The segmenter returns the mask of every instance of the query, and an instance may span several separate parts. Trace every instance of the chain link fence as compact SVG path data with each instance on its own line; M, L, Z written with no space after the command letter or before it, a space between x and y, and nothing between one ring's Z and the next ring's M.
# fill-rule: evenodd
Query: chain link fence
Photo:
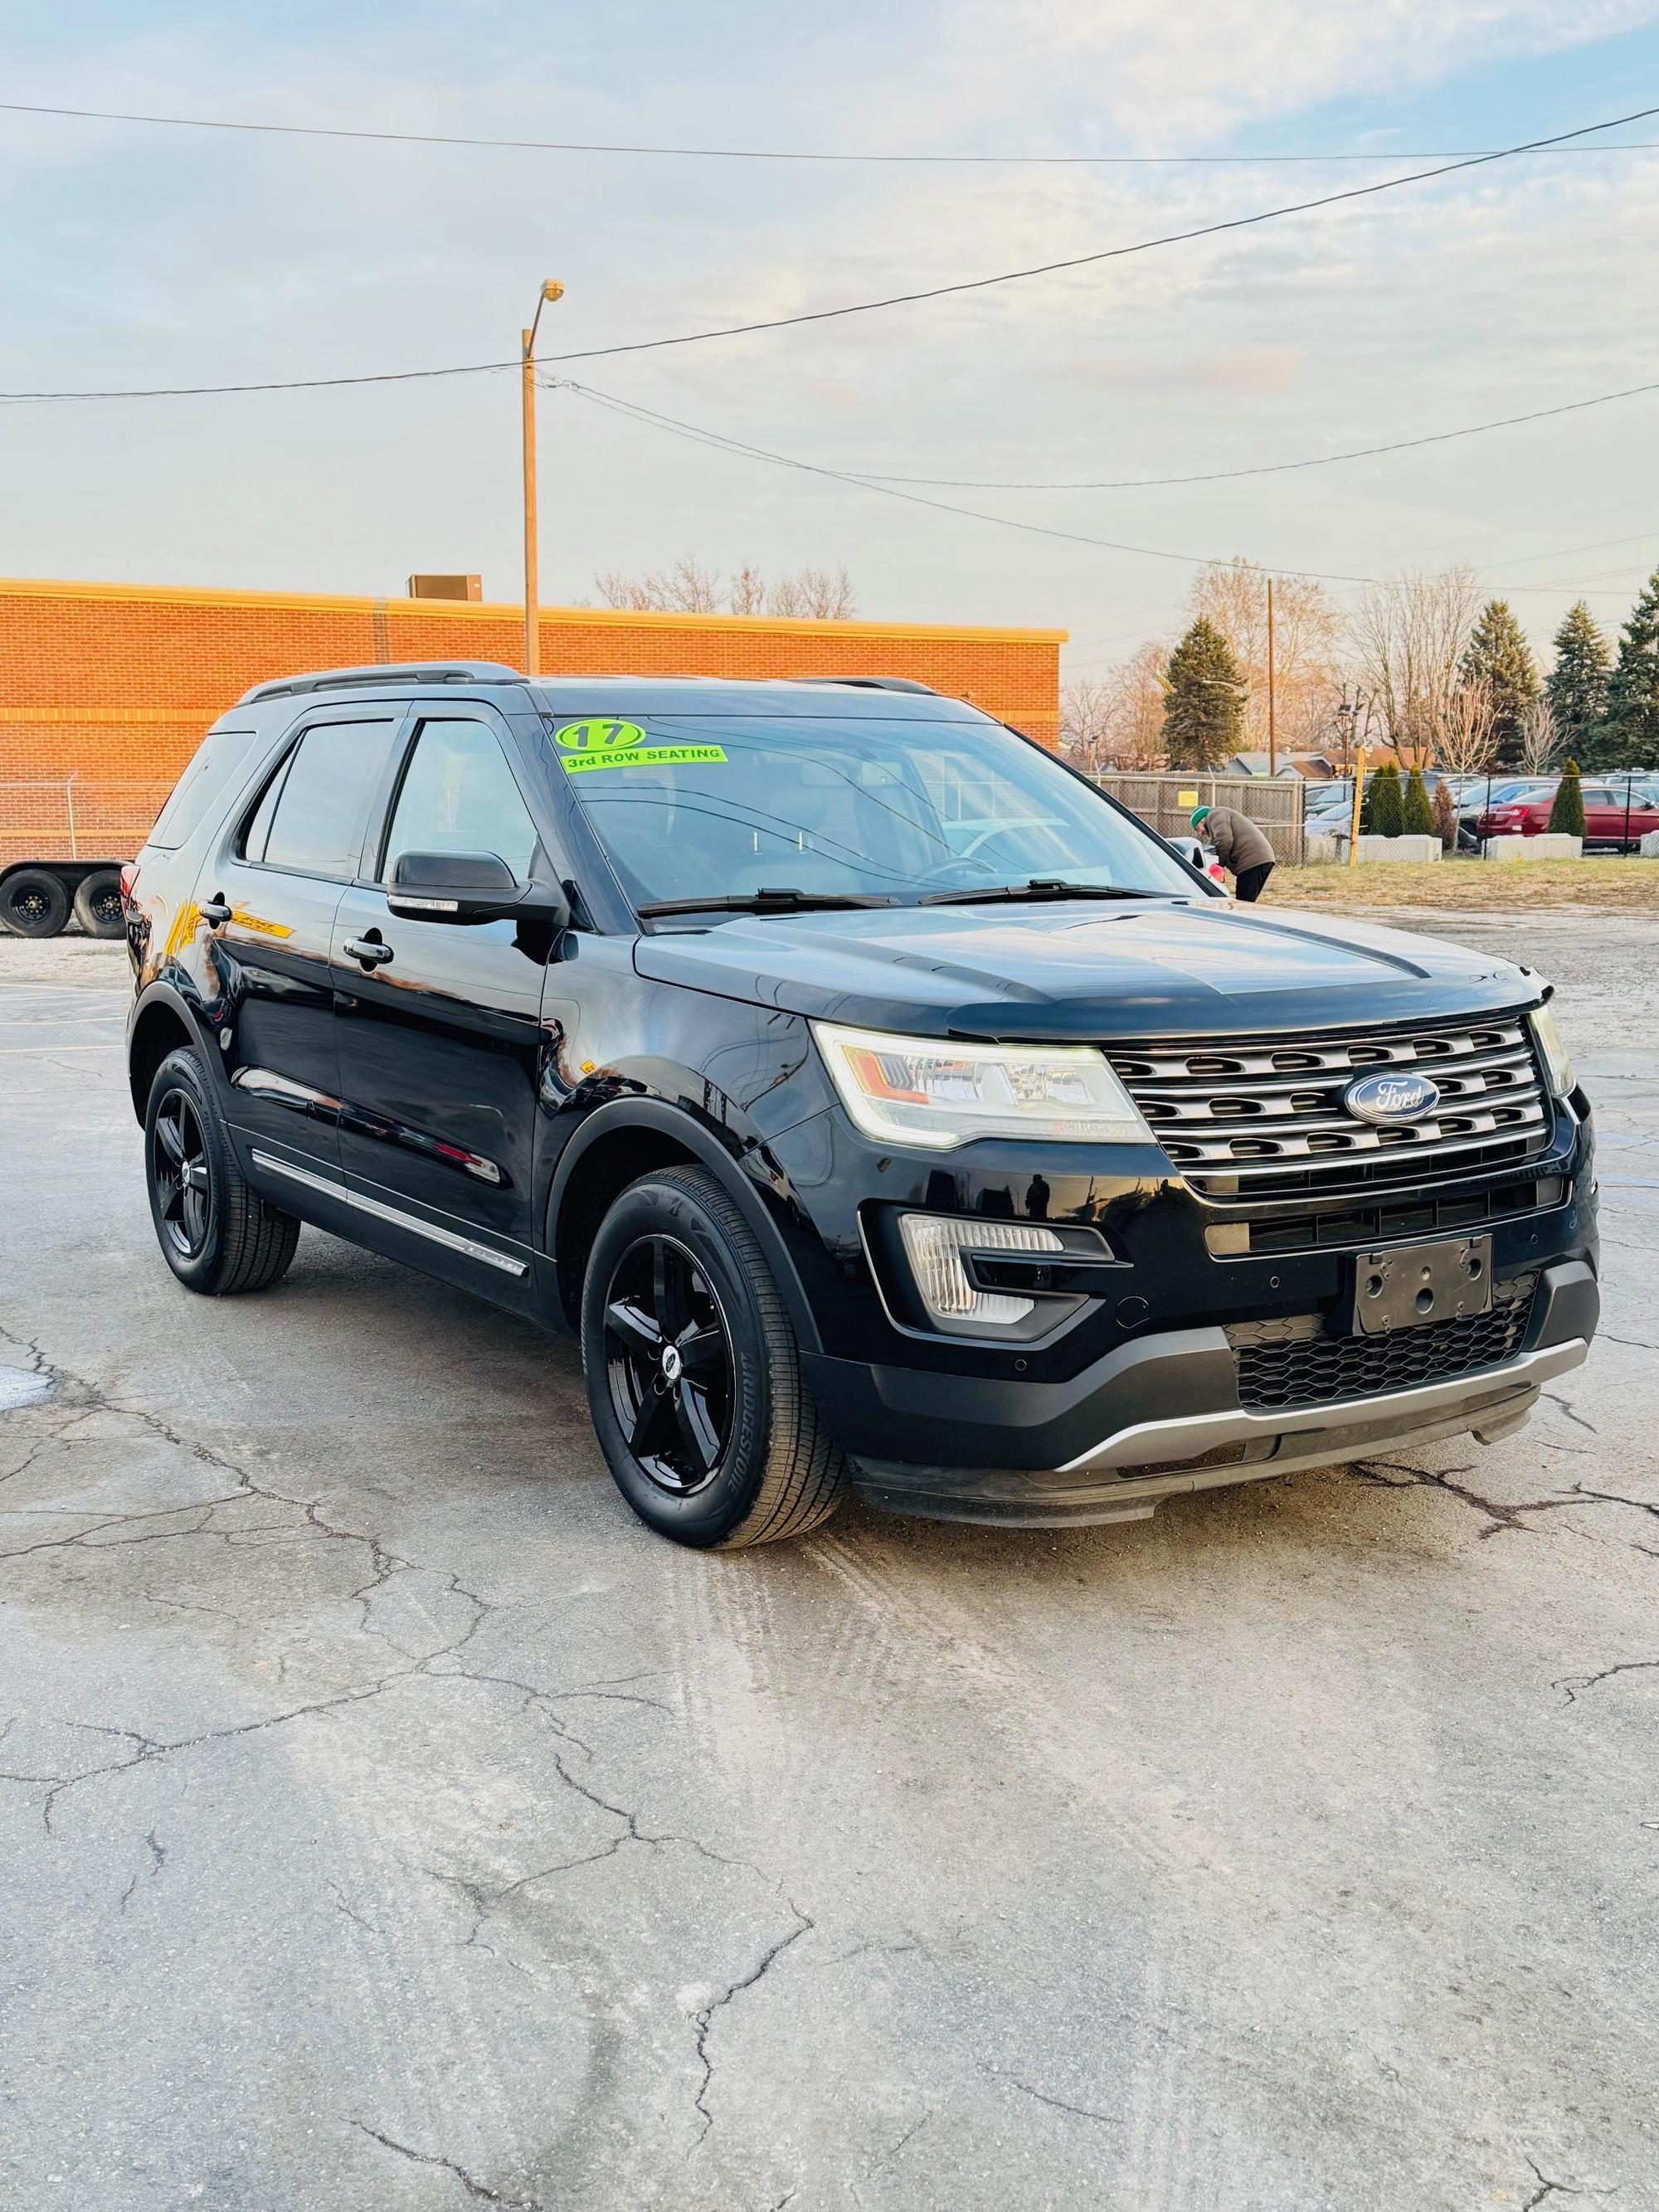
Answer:
M1233 809L1249 817L1267 838L1278 862L1295 866L1304 861L1306 782L1302 779L1096 771L1090 779L1164 838L1190 836L1189 815L1200 805Z
M121 781L87 781L73 775L64 781L0 782L0 862L25 859L125 860L141 846L172 788L173 778Z

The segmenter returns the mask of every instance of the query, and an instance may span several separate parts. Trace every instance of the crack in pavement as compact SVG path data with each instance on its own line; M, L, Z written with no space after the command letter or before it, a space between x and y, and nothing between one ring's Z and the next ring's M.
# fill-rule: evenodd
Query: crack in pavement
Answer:
M152 1860L149 1868L135 1873L119 1900L118 1910L124 1914L145 1874L151 1881L158 1879L167 1862L167 1851L158 1841L155 1832L153 1827L144 1838Z
M434 2154L422 2153L354 2117L349 2124L375 2142L413 2163L447 2171L459 2181L470 2197L515 2212L546 2212L541 2199L507 2196L484 2183L453 2159Z
M1372 1486L1395 1489L1413 1486L1439 1488L1488 1516L1488 1526L1478 1532L1483 1540L1510 1528L1523 1533L1538 1533L1521 1516L1579 1506L1618 1505L1659 1516L1659 1504L1609 1492L1575 1481L1569 1494L1509 1505L1487 1498L1450 1479L1473 1469L1460 1467L1436 1473L1398 1462L1365 1461L1352 1462L1354 1473ZM1632 1541L1620 1546L1655 1556L1651 1547Z
M1045 2092L1012 2075L1000 2076L1012 2088L1048 2106L1092 2121L1111 2125L1121 2124L1118 2117L1091 2108L1084 2107Z
M696 2056L702 2068L702 2079L692 2101L702 2122L694 2148L702 2146L714 2123L708 2101L715 2069L707 2046L714 2015L730 2005L740 1995L757 1985L784 1954L816 1926L816 1922L800 1911L791 1898L782 1896L798 1924L769 1948L749 1973L729 1984L722 1994L695 2013Z
M1631 1672L1644 1671L1659 1668L1659 1659L1619 1662L1592 1674L1572 1675L1557 1680L1551 1686L1565 1691L1565 1705L1576 1704L1579 1694L1613 1677Z

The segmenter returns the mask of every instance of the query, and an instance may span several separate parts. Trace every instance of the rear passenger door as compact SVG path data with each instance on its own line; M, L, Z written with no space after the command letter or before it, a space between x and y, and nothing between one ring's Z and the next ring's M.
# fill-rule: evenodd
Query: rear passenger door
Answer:
M256 1179L273 1189L272 1172L293 1181L319 1163L337 1167L338 1070L330 951L335 912L358 863L373 800L387 772L402 714L382 707L319 709L293 729L253 800L242 811L204 869L197 894L198 907L230 910L212 929L211 957L218 986L216 1015L231 1089L231 1125L264 1159L255 1162Z
M506 921L471 924L392 914L385 888L402 853L494 853L521 883L558 880L531 811L511 732L487 707L422 711L410 732L383 834L363 859L362 878L341 899L333 923L342 1112L341 1160L363 1211L358 1232L395 1256L511 1303L528 1297L534 1138L540 1062L542 990L550 948L547 925Z

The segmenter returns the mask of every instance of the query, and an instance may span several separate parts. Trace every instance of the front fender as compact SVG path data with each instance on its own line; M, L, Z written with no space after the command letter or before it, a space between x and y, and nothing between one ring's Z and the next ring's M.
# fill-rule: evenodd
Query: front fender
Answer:
M612 1100L592 1110L563 1147L553 1176L548 1202L546 1250L556 1261L561 1249L561 1225L583 1167L601 1144L633 1132L666 1139L688 1152L716 1178L745 1219L767 1259L803 1352L821 1349L817 1325L802 1282L797 1256L821 1245L793 1195L782 1170L769 1159L763 1143L735 1146L731 1130L716 1130L687 1109L666 1100L644 1096Z

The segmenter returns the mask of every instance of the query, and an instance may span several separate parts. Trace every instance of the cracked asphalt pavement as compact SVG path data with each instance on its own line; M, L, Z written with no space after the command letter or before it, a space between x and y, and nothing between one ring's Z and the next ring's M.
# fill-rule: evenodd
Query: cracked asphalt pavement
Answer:
M124 948L0 940L0 2203L90 2212L447 2212L447 2208L1109 2207L1109 2212L1659 2204L1659 1043L1652 1023L1659 923L1510 914L1444 925L1557 977L1565 1029L1599 1107L1606 1243L1605 1334L1521 1433L1170 1503L1152 1523L1062 1534L958 1530L847 1512L805 1544L716 1559L682 1553L646 1534L617 1499L591 1437L574 1348L313 1231L276 1292L215 1303L183 1293L155 1249L121 1066Z

